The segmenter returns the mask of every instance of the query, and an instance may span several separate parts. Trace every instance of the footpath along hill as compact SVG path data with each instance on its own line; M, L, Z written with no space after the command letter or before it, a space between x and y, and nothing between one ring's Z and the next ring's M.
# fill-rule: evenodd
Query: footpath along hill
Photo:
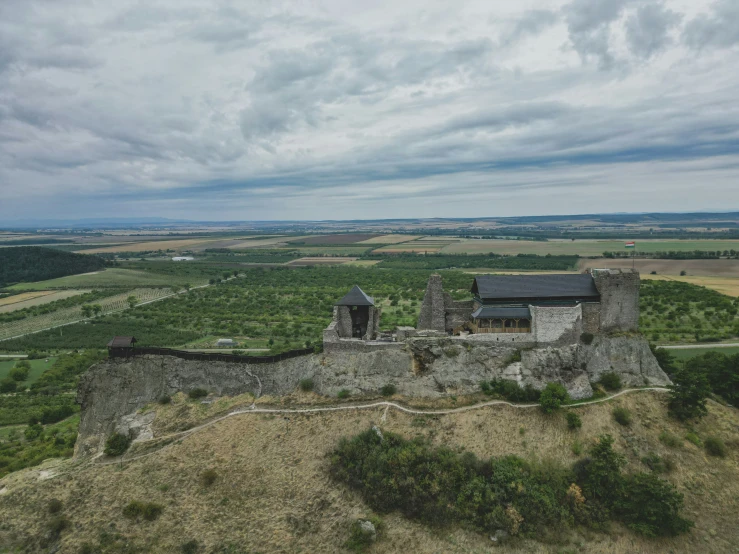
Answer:
M630 392L613 400L545 415L539 409L495 405L447 415L423 416L380 407L363 410L306 414L246 413L229 417L200 428L202 423L252 402L250 395L203 404L178 393L169 404L148 406L144 411L157 411L152 430L159 441L136 444L122 464L110 459L54 461L9 475L0 484L0 550L18 552L345 552L353 521L378 515L383 519L380 533L370 552L576 552L601 553L665 552L737 552L739 542L739 411L709 401L709 414L691 429L699 437L718 436L727 446L726 457L710 457L704 449L683 438L690 429L667 416L664 392ZM351 437L376 425L384 434L396 433L406 438L425 437L434 445L466 450L482 458L514 454L530 460L548 460L568 466L585 457L589 446L604 432L615 437L614 449L627 457L626 472L649 471L642 459L654 453L669 461L670 471L660 474L685 494L682 515L696 524L690 532L671 538L646 538L613 521L603 532L576 526L540 532L536 539L515 537L502 546L494 545L489 535L457 524L434 528L396 512L374 515L359 493L332 478L331 455L342 437ZM279 399L264 397L257 402L257 407L321 406L327 401L311 393L300 392ZM629 427L617 424L611 412L615 407L628 408L634 419ZM563 413L573 410L582 418L582 429L569 431ZM156 503L155 509L129 507L131 502ZM454 401L446 399L425 407L449 407Z

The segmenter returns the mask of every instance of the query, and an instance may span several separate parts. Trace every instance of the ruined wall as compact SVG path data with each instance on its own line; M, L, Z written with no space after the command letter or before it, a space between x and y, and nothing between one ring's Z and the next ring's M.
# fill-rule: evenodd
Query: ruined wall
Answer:
M454 301L449 293L443 292L445 319L445 331L450 332L455 328L469 321L470 321L473 310L473 300L459 301Z
M369 308L369 317L368 322L366 334L362 337L364 341L365 340L374 340L377 336L380 326L380 309L371 305Z
M433 274L429 278L420 311L417 328L420 330L425 329L440 331L444 332L446 327L445 306L441 275Z
M349 306L334 306L334 311L333 320L337 322L336 330L340 338L352 338L352 322L350 310Z
M592 302L582 303L582 332L587 333L596 334L600 332L600 303Z
M609 270L593 270L593 277L601 298L600 328L602 332L627 331L637 331L639 316L639 291L640 279L638 271L631 269L611 269Z
M578 342L582 331L582 313L581 304L571 307L553 307L529 306L532 316L532 333L537 343L548 343L571 344Z

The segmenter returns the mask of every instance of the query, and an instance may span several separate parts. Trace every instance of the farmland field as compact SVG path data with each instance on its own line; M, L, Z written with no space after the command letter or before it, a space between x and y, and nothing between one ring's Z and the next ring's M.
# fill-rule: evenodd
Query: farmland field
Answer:
M0 339L5 339L23 334L30 333L84 319L82 306L77 306L60 309L51 313L28 317L24 319L2 323L0 323ZM103 314L127 308L127 299L130 295L135 297L139 303L157 299L173 293L169 288L139 288L121 293L114 296L103 298L96 302L101 306Z
M701 356L710 352L717 352L728 356L739 354L739 347L734 346L728 347L722 347L718 345L705 348L693 348L687 349L679 348L681 349L674 348L666 349L673 357L679 361L683 361L697 356Z
M739 260L729 259L678 260L662 259L633 259L633 265L643 275L649 275L652 271L656 271L658 275L680 275L680 271L686 271L688 276L710 276L739 278ZM620 268L632 266L632 259L615 259L599 258L597 259L584 259L579 262L579 269L592 268Z
M408 242L390 245L373 250L373 253L402 253L406 252L425 253L435 253L440 251L446 247L457 242L456 239L450 240L424 239L413 240Z
M249 240L238 241L227 247L234 250L237 250L251 248L256 248L281 244L285 244L288 240L296 240L307 237L301 237L276 236L270 238L256 238Z
M645 280L668 281L675 281L687 283L708 288L729 296L739 297L739 278L700 277L684 276L669 276L642 274L640 279Z
M624 241L618 240L560 240L538 241L491 239L461 239L461 241L450 245L443 249L443 253L484 253L493 252L499 254L538 254L594 256L600 256L607 251L624 251ZM636 246L637 252L715 250L724 250L739 249L739 240L636 240Z
M201 278L199 283L192 279L184 276L170 275L133 269L110 268L101 271L30 283L23 283L12 286L9 290L38 290L66 288L89 288L150 286L155 287L167 287L173 285L183 285L188 282L193 285L200 284L208 280Z
M361 241L360 244L365 244L369 245L378 244L396 244L418 239L422 237L422 235L414 235L392 234L385 235L376 236L376 237Z
M22 383L27 386L36 381L41 374L52 366L56 358L55 357L45 358L46 359L29 360L31 367L28 379ZM14 366L16 362L15 360L11 361L0 361L0 380L6 378L9 372ZM48 364L46 361L48 359Z
M89 292L88 290L65 290L63 291L43 291L18 294L7 298L0 301L0 313L6 313L30 307L44 304ZM9 301L16 300L13 302Z
M295 249L303 256L319 256L323 255L336 256L361 256L370 251L371 246L357 244L357 245L347 244L349 245L308 246L296 246Z
M329 265L338 265L350 262L356 261L357 257L304 257L290 262L286 265L293 266Z
M203 239L190 239L168 240L144 242L135 242L91 249L86 249L81 252L86 254L128 252L151 251L173 249L171 250L188 249L217 241L221 239Z
M377 237L377 234L360 234L355 233L351 234L340 234L322 235L306 237L302 237L289 240L288 243L292 245L335 245L351 244L373 239Z

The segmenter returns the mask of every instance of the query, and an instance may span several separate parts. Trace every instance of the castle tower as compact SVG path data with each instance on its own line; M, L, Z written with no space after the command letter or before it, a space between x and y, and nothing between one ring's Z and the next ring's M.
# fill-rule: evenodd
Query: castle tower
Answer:
M445 302L441 276L437 274L432 274L429 278L420 312L417 326L418 330L432 330L445 332Z

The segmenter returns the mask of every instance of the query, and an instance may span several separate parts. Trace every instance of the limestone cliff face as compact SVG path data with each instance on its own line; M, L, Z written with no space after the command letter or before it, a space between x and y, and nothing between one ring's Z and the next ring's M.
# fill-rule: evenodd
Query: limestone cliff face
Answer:
M669 379L659 367L645 340L638 337L616 337L598 336L591 345L577 344L554 347L520 349L510 343L493 343L454 337L445 339L420 337L389 347L364 347L358 351L348 350L301 357L270 364L247 364L192 361L166 356L142 356L129 359L112 359L94 366L81 378L77 398L82 407L77 455L88 455L101 451L107 436L116 431L137 433L145 422L133 415L141 408L164 395L199 388L221 395L236 395L248 392L258 395L283 395L295 390L302 378L313 378L316 393L334 396L342 389L350 390L353 395L376 394L386 384L393 383L400 394L421 397L471 393L479 390L481 380L509 379L541 389L549 382L555 381L563 384L574 399L592 396L591 382L597 381L602 373L612 371L620 373L625 384L632 386L669 384Z

